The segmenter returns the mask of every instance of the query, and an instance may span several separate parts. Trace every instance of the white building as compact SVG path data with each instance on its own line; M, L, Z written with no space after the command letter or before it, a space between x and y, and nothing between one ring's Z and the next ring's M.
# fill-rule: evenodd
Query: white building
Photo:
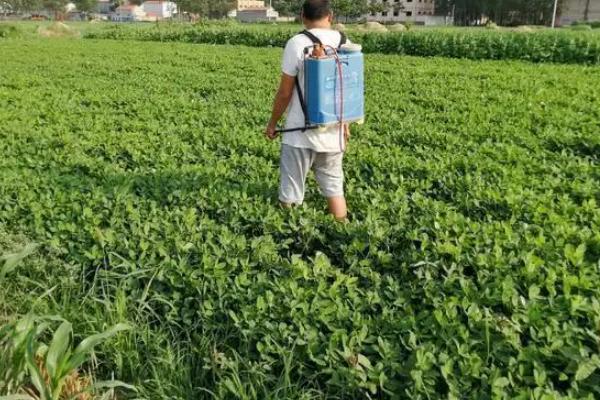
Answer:
M559 21L560 25L569 25L573 22L580 21L600 21L600 0L564 0Z
M261 0L238 0L236 3L236 10L240 10L256 8L264 8L265 6L265 1Z
M175 2L169 1L157 1L154 0L150 1L146 1L142 3L142 7L146 15L149 19L160 20L164 19L171 18L177 13L177 6Z
M388 7L386 11L366 15L367 21L375 21L385 23L390 23L395 22L400 23L409 21L419 25L442 25L448 23L447 18L444 17L434 16L435 6L434 0L374 0Z
M235 18L241 22L277 21L279 18L279 13L270 6L266 6L264 0L239 0L235 2L236 8L228 13L228 17Z
M126 22L141 21L146 18L146 14L141 6L133 5L123 5L119 6L111 16L111 21L122 22Z
M262 0L239 0L235 2L235 8L228 13L228 17L232 18L236 18L239 11L250 9L260 9L265 8L265 2Z
M252 22L273 21L277 21L279 17L279 13L272 8L266 7L260 8L252 8L240 10L237 10L236 15L237 20L241 22Z

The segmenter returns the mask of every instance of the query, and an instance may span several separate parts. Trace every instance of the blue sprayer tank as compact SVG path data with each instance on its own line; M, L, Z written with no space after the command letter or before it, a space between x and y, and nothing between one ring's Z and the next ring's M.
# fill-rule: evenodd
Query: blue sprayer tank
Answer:
M340 113L340 75L335 57L326 57L324 58L306 58L304 62L304 89L309 123L315 125L338 124ZM342 47L338 53L342 68L344 122L362 122L364 118L364 59L362 51L351 48L346 50Z

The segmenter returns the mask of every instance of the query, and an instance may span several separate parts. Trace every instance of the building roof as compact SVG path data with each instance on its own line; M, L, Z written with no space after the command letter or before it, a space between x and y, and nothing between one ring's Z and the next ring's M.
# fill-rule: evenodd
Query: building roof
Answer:
M251 12L258 11L267 11L271 9L267 7L257 7L255 8L247 8L239 10L236 11L239 13Z
M122 5L116 8L118 9L115 10L134 10L140 7L141 6L133 5Z

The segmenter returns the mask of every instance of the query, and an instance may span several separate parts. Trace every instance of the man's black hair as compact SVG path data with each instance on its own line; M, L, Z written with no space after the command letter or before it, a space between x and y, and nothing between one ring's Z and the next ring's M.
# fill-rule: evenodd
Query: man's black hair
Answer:
M302 13L305 18L310 21L317 21L322 19L328 16L331 12L330 1L328 0L305 0L302 9Z

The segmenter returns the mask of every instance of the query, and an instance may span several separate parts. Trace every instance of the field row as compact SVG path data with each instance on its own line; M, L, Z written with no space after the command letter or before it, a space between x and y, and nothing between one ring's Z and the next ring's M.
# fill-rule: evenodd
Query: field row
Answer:
M332 223L312 181L305 207L288 211L277 208L278 144L265 141L262 135L279 72L280 49L96 40L8 41L0 42L0 99L0 231L16 240L40 242L40 252L12 275L0 297L0 312L10 316L31 309L40 314L62 314L82 334L96 333L117 322L130 322L138 327L101 347L99 373L136 384L146 398L180 399L235 396L256 399L363 398L377 392L382 398L589 398L599 397L598 332L600 324L600 168L600 70L596 67L415 58L367 55L367 123L355 129L346 160L346 185L353 220L346 225ZM7 241L0 240L0 253L10 249Z
M600 33L543 30L530 32L492 31L483 29L422 29L399 33L390 32L386 33L364 32L353 30L348 31L349 36L353 41L363 44L364 52L419 56L438 56L454 58L523 60L537 62L600 64ZM301 30L299 26L285 25L281 27L273 26L225 24L161 24L150 28L137 25L112 25L105 28L88 32L85 37L92 38L216 44L230 44L260 47L283 47L288 39Z

